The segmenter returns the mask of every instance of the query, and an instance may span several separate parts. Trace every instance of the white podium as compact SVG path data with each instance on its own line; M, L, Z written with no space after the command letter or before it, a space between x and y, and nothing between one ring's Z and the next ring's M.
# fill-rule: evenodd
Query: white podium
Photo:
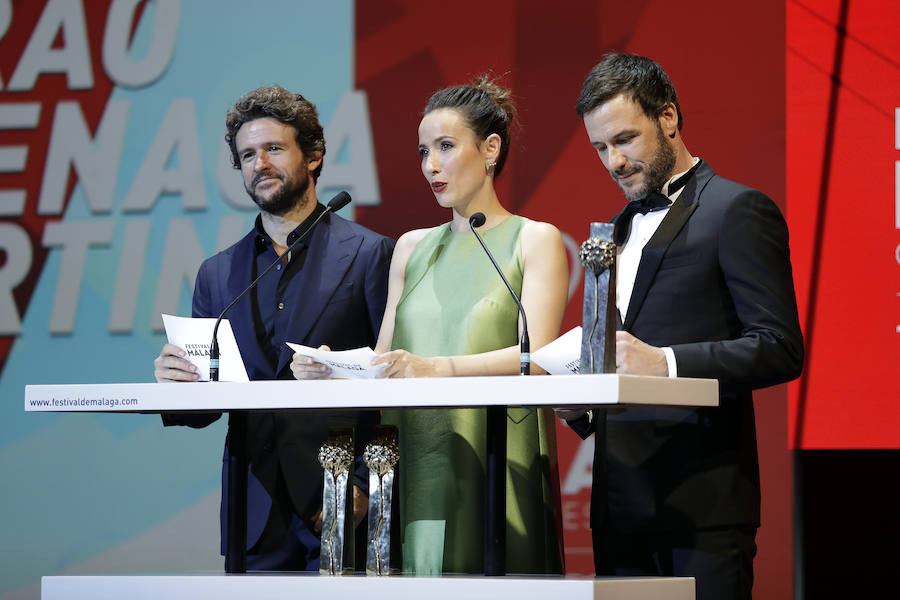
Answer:
M518 577L365 577L361 576L325 577L304 574L226 575L198 575L116 576L63 576L42 578L41 600L199 600L245 600L249 598L263 598L267 600L319 599L324 600L396 600L426 598L430 600L496 600L500 598L524 600L692 600L696 597L694 578L661 577L657 578Z
M558 406L626 404L700 406L716 406L718 402L718 381L707 379L675 378L605 374L592 375L546 376L510 376L402 379L177 383L80 384L72 385L26 385L24 407L27 412L148 412L311 409L357 409L501 406Z
M600 374L561 376L509 376L457 378L238 382L35 385L26 385L24 407L27 412L139 412L285 410L320 409L441 408L463 407L637 405L718 406L718 384L717 380ZM589 599L695 598L693 578L442 577L438 578L394 577L321 577L302 574L280 575L197 575L165 576L73 576L43 577L42 598L46 600L61 598L214 598L218 600L249 597L294 598L301 594L318 598L384 598L427 597L432 600L484 599L501 597Z

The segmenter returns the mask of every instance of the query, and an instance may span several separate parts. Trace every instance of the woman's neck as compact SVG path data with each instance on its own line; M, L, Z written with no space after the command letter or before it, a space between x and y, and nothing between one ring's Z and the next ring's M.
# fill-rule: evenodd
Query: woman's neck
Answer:
M479 212L485 215L485 223L477 229L484 232L499 224L512 214L500 204L492 185L489 190L480 198L474 199L463 207L453 209L450 230L456 232L469 231L469 217Z

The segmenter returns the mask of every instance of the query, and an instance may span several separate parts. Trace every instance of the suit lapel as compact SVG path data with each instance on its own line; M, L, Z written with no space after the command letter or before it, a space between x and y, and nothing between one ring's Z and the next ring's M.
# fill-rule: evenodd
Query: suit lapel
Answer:
M623 328L630 330L639 312L669 246L682 229L698 205L700 193L714 174L711 168L704 161L697 169L696 174L686 184L682 192L672 205L659 227L643 249Z
M330 215L316 226L312 236L303 268L300 274L299 296L296 300L296 309L292 312L285 340L307 345L307 337L343 280L355 257L362 242L362 237L356 235L337 217ZM291 360L294 352L284 344L279 353L278 374Z
M248 374L252 379L268 372L271 367L259 347L255 332L255 322L252 312L251 293L236 303L226 316L230 323ZM227 290L220 310L240 294L253 281L253 271L256 258L256 233L255 229L240 242L240 246L234 251L226 286Z

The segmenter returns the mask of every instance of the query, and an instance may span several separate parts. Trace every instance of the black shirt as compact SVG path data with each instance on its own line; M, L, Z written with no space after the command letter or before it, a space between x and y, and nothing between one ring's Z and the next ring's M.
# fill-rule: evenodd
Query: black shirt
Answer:
M266 275L251 294L251 310L254 321L254 328L259 346L265 353L271 366L271 379L276 379L279 354L286 341L296 342L299 340L287 340L285 336L296 300L304 292L301 288L302 280L301 274L308 251L308 243L311 235L307 235L306 239L298 244L286 265L281 260L271 272ZM252 276L253 280L279 257L271 239L263 228L260 215L254 224L257 232L256 243L256 259ZM289 247L314 222L326 208L319 203L305 220L289 234L286 241Z

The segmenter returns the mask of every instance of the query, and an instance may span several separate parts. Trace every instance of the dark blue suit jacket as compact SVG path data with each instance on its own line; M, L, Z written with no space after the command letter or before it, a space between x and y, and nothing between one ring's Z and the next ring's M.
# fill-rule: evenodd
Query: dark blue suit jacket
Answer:
M673 347L679 376L718 379L721 404L716 408L630 407L595 409L592 424L583 419L571 425L583 437L595 432L591 527L609 526L621 532L687 531L703 528L742 525L759 526L760 492L752 390L797 378L802 367L803 347L790 264L787 227L779 208L761 192L721 178L703 161L643 250L623 329L651 345Z
M257 339L250 294L237 303L228 314L249 378L253 380L293 379L289 366L294 352L282 342L289 341L315 347L324 344L336 350L375 345L386 301L388 272L394 242L389 239L331 213L317 225L311 237L303 269L299 273L302 295L291 302L293 308L286 331L278 332L277 344L281 346L277 367L274 372L264 350L271 340ZM250 461L248 484L248 514L247 545L250 549L263 533L272 505L271 491L281 470L295 513L308 520L321 506L322 472L317 459L318 451L330 428L355 426L377 421L377 411L250 412L248 438ZM251 282L256 255L256 229L235 244L203 262L196 278L192 312L194 317L215 317ZM219 419L220 414L172 414L164 415L164 424L203 427ZM222 515L223 528L222 549L225 553L224 517L226 496L223 492ZM223 461L223 483L228 462Z

